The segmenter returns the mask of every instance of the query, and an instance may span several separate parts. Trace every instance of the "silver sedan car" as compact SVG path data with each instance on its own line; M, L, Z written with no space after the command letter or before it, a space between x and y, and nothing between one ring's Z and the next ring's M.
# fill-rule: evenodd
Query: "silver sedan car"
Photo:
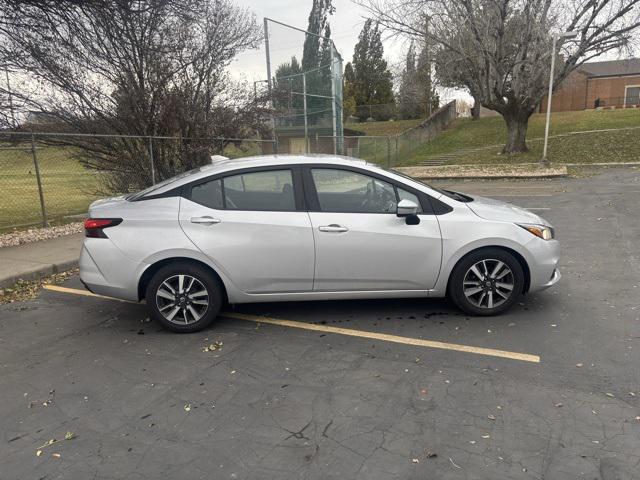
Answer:
M138 193L93 202L85 225L86 235L80 259L80 279L91 292L133 301L145 300L153 318L175 332L195 332L211 324L225 303L347 299L449 297L461 310L472 315L494 315L508 310L522 293L538 291L558 282L559 245L550 223L529 211L498 201L435 188L403 175L362 161L333 156L286 156L278 155L219 161L174 177Z

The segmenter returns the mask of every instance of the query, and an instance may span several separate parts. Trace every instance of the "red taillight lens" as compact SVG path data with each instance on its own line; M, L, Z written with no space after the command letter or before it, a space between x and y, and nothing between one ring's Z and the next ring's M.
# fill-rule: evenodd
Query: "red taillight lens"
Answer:
M98 238L107 238L103 231L104 228L112 227L117 225L122 222L122 218L89 218L84 221L85 234L87 237Z

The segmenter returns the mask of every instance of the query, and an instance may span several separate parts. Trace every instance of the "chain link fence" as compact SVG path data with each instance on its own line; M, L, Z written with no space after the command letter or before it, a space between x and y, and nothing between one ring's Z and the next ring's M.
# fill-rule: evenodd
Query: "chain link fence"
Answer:
M99 198L136 191L162 180L209 162L212 155L224 155L231 159L273 152L273 141L253 139L149 137L47 133L0 132L0 231L36 225L46 226L80 220L86 213L90 203Z
M436 112L422 125L395 136L331 136L313 135L305 138L303 134L277 141L253 139L159 137L137 136L97 135L62 133L0 132L0 232L37 224L45 226L80 220L86 213L90 203L99 198L137 191L175 175L210 162L213 155L222 155L233 159L264 154L294 154L317 153L333 154L342 147L345 155L362 159L386 167L400 166L414 149L432 138L455 118L455 103L451 102Z
M448 127L457 116L456 101L453 100L436 111L420 125L393 136L344 136L344 155L363 159L387 168L391 168L403 165L405 160L411 156L415 150L431 140L440 132ZM332 153L334 138L329 136L317 136L309 141L309 152L314 153Z

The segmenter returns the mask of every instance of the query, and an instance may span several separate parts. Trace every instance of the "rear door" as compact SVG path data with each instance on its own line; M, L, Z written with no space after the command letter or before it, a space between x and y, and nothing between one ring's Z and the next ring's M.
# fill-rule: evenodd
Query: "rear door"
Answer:
M187 187L181 202L179 218L182 229L198 248L204 253L245 293L303 292L312 290L314 266L314 240L308 215L302 208L303 202L300 183L300 170L296 167L269 167L235 172L205 180Z
M429 214L427 206L419 192L412 192L410 188L361 170L330 166L305 167L305 184L310 207L310 215L316 247L316 267L314 285L315 291L394 290L425 290L433 287L438 277L441 261L441 238L439 226L435 215ZM396 205L400 199L408 199L419 205L421 210L419 225L408 225L404 219L396 216Z

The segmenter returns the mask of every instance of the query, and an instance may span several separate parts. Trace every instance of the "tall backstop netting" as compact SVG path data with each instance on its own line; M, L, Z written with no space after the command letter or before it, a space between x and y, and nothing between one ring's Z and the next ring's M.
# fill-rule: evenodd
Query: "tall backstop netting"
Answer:
M268 95L273 113L272 123L275 140L274 147L277 152L296 153L333 153L342 154L344 150L342 96L342 59L331 39L265 17L264 22Z

